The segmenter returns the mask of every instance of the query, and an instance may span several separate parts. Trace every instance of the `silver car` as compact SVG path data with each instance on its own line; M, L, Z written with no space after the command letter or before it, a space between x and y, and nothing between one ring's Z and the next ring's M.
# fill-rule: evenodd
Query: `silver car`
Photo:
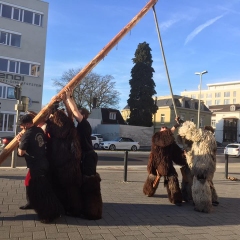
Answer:
M228 144L225 148L224 150L224 154L229 154L227 155L232 156L239 157L240 155L240 144L238 143L230 143L232 144Z

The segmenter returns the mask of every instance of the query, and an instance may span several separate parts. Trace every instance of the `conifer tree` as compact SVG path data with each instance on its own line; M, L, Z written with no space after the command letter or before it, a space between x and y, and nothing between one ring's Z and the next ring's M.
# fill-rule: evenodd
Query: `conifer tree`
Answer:
M127 101L130 108L130 116L127 121L129 125L142 126L149 127L153 125L153 114L157 112L157 107L154 102L153 95L156 94L155 87L155 83L152 78L154 70L152 67L152 60L151 49L147 43L143 42L144 43L139 43L138 47L135 52L135 56L132 60L135 65L133 67L131 71L131 75L132 79L128 80L131 87L128 101Z

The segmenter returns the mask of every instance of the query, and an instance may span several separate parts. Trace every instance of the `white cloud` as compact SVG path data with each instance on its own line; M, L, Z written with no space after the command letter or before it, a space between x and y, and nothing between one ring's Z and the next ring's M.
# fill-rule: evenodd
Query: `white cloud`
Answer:
M225 15L221 15L217 17L210 20L194 29L194 31L190 33L187 37L185 41L185 45L196 37L196 35L197 35L207 27L208 27L224 16Z

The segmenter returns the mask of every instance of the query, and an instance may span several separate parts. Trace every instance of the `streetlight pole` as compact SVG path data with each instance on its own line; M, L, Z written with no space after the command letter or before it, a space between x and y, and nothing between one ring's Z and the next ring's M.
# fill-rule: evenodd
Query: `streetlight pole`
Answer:
M196 75L200 75L200 79L199 92L199 97L198 112L198 117L197 126L199 129L200 121L200 111L201 97L201 91L202 79L202 75L208 73L208 71L204 70L206 71L200 72L195 72Z

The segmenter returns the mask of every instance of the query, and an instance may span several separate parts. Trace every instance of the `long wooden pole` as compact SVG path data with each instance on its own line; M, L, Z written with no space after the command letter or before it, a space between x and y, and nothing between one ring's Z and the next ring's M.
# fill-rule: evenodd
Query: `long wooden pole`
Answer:
M119 32L90 62L64 87L69 87L70 89L74 89L79 82L101 61L110 51L130 30L134 27L147 12L156 4L158 0L150 0L138 14ZM3 150L0 155L0 164L4 161L17 146L18 144L16 137L3 149ZM35 125L39 124L41 121L47 114L54 102L53 98L35 117L33 121ZM56 96L56 97L60 97L61 94L65 92L63 88Z

